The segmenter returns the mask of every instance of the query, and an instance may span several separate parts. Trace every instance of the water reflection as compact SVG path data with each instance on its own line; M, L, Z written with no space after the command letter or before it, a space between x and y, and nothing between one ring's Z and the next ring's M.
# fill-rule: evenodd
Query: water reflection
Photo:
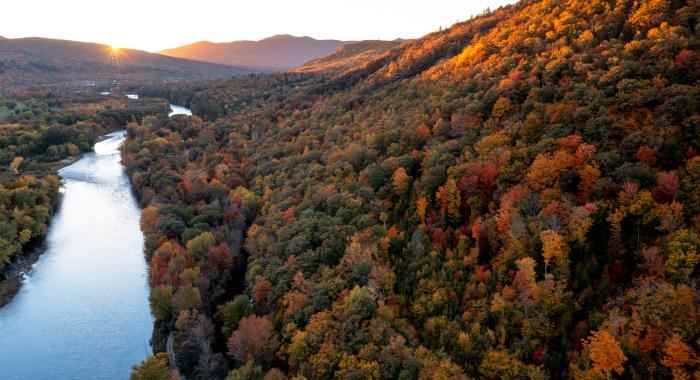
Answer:
M170 104L171 111L168 116L179 115L192 115L192 113L190 109L177 105L173 104Z
M122 379L128 377L130 366L142 360L149 351L149 340L153 323L148 306L147 270L143 254L143 237L139 229L139 210L130 190L128 179L120 163L119 147L125 136L124 132L116 132L95 146L95 151L87 154L79 161L59 171L64 183L60 209L54 217L47 238L47 250L36 263L15 298L0 311L0 379Z

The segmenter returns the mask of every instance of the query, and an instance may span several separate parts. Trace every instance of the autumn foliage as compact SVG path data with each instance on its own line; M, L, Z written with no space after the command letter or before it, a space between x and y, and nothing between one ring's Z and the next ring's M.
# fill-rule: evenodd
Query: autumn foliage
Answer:
M697 339L700 333L700 296L696 290L700 241L700 106L696 4L690 1L620 1L538 0L522 1L396 47L362 65L328 76L291 73L251 76L224 81L146 86L145 93L187 100L198 117L149 120L130 127L123 154L132 182L148 211L144 217L152 284L158 289L158 314L165 310L168 285L173 289L172 312L158 321L175 334L180 367L192 378L277 370L304 378L523 378L682 378L698 370ZM193 314L215 326L209 335L202 322L172 327L179 314ZM227 245L231 266L220 266L216 249ZM257 341L253 329L265 332Z
M238 329L232 333L227 343L228 353L232 358L241 363L244 363L251 360L257 363L264 364L269 364L274 359L275 353L279 345L274 333L272 324L264 317L252 316L241 319Z

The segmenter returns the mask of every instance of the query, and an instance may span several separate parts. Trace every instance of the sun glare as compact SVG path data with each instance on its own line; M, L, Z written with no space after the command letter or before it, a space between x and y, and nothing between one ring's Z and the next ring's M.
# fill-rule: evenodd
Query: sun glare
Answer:
M115 53L119 52L120 49L121 48L115 45L111 45L110 47L111 51Z

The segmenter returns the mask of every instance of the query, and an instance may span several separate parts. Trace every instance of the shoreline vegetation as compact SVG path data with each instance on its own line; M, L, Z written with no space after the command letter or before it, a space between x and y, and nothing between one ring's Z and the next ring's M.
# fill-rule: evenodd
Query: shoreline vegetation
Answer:
M0 310L0 363L6 379L43 378L126 378L133 363L141 361L147 354L153 323L148 303L147 268L143 255L143 237L139 229L140 210L122 167L118 148L125 136L124 129L108 134L108 139L96 144L93 151L83 155L79 161L59 171L62 186L60 208L53 216L45 242L47 246L12 302ZM97 366L87 366L83 363L101 360L106 357L110 359Z
M54 216L60 209L62 193L60 191L53 200L53 204L48 215L49 223L47 223L46 231L41 235L34 238L25 245L18 254L14 255L9 263L0 274L0 309L8 304L19 291L25 277L30 276L33 266L47 248L46 243L46 238L48 233L51 228L51 222ZM75 156L67 157L58 161L47 163L50 173L57 173L60 169L71 165L81 159L86 152L81 152L80 156ZM95 139L95 144L100 142L106 140L111 132L100 135Z
M14 297L19 291L25 277L31 275L32 268L46 248L46 233L32 240L23 248L22 252L14 256L11 263L5 269L0 280L0 309L11 302ZM58 196L55 201L60 205L60 196ZM51 214L52 218L55 211Z
M127 122L140 119L148 115L166 114L169 108L162 100L144 99L139 100L127 99L120 94L108 97L92 93L76 93L65 91L49 91L41 93L24 94L20 93L6 95L0 99L0 106L7 108L0 120L0 148L2 152L0 162L6 165L0 172L0 189L6 193L4 206L5 216L0 244L3 261L0 265L0 308L9 303L19 290L23 279L46 248L45 239L54 215L60 206L60 181L56 175L59 170L76 162L97 143L104 140L111 131L124 128ZM37 198L39 186L47 177L52 182L51 189ZM21 226L12 224L22 218L26 223Z

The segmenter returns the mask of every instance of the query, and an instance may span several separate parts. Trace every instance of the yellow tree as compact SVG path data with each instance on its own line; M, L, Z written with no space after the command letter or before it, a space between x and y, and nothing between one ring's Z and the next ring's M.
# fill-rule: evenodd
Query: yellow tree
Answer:
M158 218L157 214L158 210L157 206L150 205L142 210L140 221L140 226L142 231L147 234L151 234L155 232L157 224Z
M130 380L171 380L180 378L170 371L168 364L168 354L161 352L154 355L150 355L142 362L138 365L134 365L131 369Z
M538 154L528 169L526 176L526 179L533 189L538 191L553 186L559 177L559 173L556 169L556 166L553 160L548 155Z
M512 105L509 99L504 97L500 97L496 102L493 107L492 112L492 116L497 119L501 119L503 117L508 115L512 108Z
M529 308L534 303L534 299L537 287L535 276L535 270L536 264L535 260L529 257L524 257L516 262L518 270L514 279L514 282L517 287L520 298L523 303L525 310L525 314L527 317Z
M557 265L557 268L562 269L566 267L567 263L567 254L568 248L562 236L555 231L550 229L540 233L540 238L543 245L543 256L545 264L545 274L551 261L554 260Z
M523 363L516 359L510 356L507 350L500 351L490 351L485 354L478 371L486 378L489 379L509 379L518 378L523 370Z
M425 196L422 196L417 200L416 205L416 211L422 223L425 221L426 211L428 203L428 202Z
M408 190L408 186L410 178L403 167L399 167L393 174L393 185L395 190L397 194L404 194Z
M637 8L630 16L628 20L630 23L640 28L648 28L660 25L663 20L664 20L669 9L669 2L666 0L651 0L644 2L640 2ZM635 6L639 3L635 2Z
M589 355L593 363L593 370L597 372L606 374L608 378L613 370L620 375L624 372L623 363L627 360L619 344L612 335L605 330L595 332L592 336L588 338L585 345L588 350Z
M461 200L461 194L453 177L450 177L445 184L446 185L440 187L436 195L437 198L440 202L443 214L446 212L451 221L455 222L459 220L460 216Z
M582 196L584 200L588 198L591 192L593 187L600 177L601 173L598 167L594 163L594 165L587 164L578 170L578 174L580 178L578 188L581 193L581 198Z
M19 172L19 168L24 160L24 158L20 156L18 156L14 158L10 164L9 168L14 174L18 174Z
M663 347L664 356L662 360L663 364L671 369L674 379L684 379L688 378L687 372L684 366L691 365L697 363L693 349L681 340L680 334L674 333L672 337L666 340Z
M595 206L591 205L576 207L572 209L569 221L568 230L569 232L568 237L573 242L577 242L581 245L585 244L586 235L593 222L590 216L591 214L591 210L595 210Z
M691 230L687 229L680 229L671 236L665 251L667 258L665 265L666 271L674 281L689 281L691 275L700 262L700 236Z

